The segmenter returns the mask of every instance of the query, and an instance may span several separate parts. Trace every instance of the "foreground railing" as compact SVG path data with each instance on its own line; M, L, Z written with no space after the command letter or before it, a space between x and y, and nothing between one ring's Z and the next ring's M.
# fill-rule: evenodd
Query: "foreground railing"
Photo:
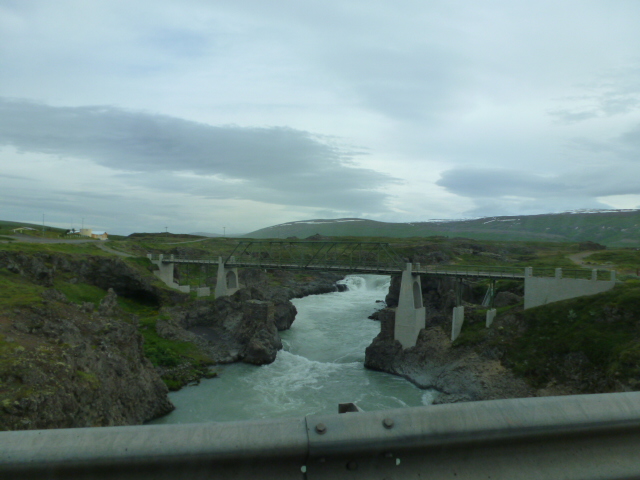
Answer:
M640 392L486 401L337 415L312 415L302 418L223 423L0 432L0 478L41 479L93 478L142 479L384 479L454 478L459 479L617 479L640 478L638 451L640 444Z

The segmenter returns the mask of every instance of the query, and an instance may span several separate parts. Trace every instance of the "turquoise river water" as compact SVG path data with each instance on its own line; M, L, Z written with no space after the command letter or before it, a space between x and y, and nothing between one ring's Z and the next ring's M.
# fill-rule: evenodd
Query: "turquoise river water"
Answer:
M348 276L343 282L347 284L348 291L318 295L292 300L299 312L291 329L281 333L284 348L271 365L257 366L234 364L216 367L220 377L203 381L197 386L190 386L169 395L176 407L175 412L149 423L157 424L231 421L283 417L291 417L322 413L337 413L338 403L354 402L365 411L427 405L432 402L432 392L419 389L403 378L365 369L363 365L365 350L380 330L380 323L367 318L379 305L388 290L390 277L375 275Z

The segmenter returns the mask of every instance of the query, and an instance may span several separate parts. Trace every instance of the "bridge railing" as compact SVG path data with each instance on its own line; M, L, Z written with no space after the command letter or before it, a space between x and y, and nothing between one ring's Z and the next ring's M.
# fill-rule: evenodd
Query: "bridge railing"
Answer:
M560 273L562 278L581 279L592 279L592 269L571 269L561 268ZM538 277L555 277L558 269L553 267L533 267L533 276ZM599 270L597 273L597 280L609 280L611 275L609 271L603 270Z
M373 254L355 257L343 254L329 255L320 259L315 259L309 254L293 259L275 258L268 253L262 252L258 253L254 252L238 257L223 256L223 261L230 266L272 269L276 268L296 270L320 270L350 272L375 272L386 273L401 272L406 266L401 260L391 261ZM482 265L432 265L412 264L412 270L417 273L441 275L477 277L494 277L521 279L525 277L525 267L517 267ZM185 255L149 254L149 258L155 261L159 260L161 255L165 261L173 261L177 263L208 264L218 265L219 255L204 256L196 258ZM584 279L592 279L592 269L571 269L561 268L561 278ZM532 272L534 277L557 277L557 268L551 267L533 267ZM609 280L611 275L608 270L597 270L597 280Z
M460 265L425 265L414 266L413 270L421 273L441 275L462 276L492 277L519 278L524 278L525 270L521 267L488 266Z

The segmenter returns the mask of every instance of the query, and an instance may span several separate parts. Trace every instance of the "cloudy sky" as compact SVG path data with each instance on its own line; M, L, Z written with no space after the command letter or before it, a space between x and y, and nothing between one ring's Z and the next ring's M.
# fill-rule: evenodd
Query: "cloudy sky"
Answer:
M640 3L635 0L479 0L171 0L0 0L0 219L39 223L44 213L48 225L86 227L122 234L143 231L242 233L283 222L319 218L364 217L388 222L554 212L585 208L638 208L640 201Z

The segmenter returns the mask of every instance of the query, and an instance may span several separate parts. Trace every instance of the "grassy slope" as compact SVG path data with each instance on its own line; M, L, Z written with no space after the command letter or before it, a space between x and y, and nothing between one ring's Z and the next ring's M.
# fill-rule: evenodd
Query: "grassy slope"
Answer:
M595 295L558 302L522 311L522 304L498 309L498 317L490 330L484 327L484 310L471 311L467 318L461 334L454 343L454 347L474 346L480 354L497 350L502 352L502 362L536 388L543 388L552 382L566 385L581 393L620 391L622 385L633 390L640 390L640 280L627 280L610 291Z
M145 339L144 350L145 354L154 365L168 369L181 365L187 364L188 368L181 371L179 375L169 370L163 375L163 379L170 389L174 390L179 388L187 381L204 376L211 376L207 367L211 362L194 344L169 340L159 337L156 332L155 325L158 318L160 305L151 305L119 296L118 301L119 305L126 314L135 315L139 318L140 332ZM0 297L0 315L15 308L26 307L42 304L43 300L41 294L46 288L34 283L26 278L5 269L0 269L0 291L4 292ZM10 244L0 244L0 250L28 253L60 253L83 257L88 255L112 256L91 243L75 244L37 244L14 242ZM107 293L104 289L81 282L68 282L73 275L58 272L54 281L54 287L63 293L71 302L79 304L87 302L93 303L97 307ZM131 257L123 260L143 275L150 276L149 268L151 264L146 257ZM138 250L139 246L132 242L128 245L121 245L122 250ZM151 281L158 286L165 287L152 276ZM7 343L0 337L0 343Z

